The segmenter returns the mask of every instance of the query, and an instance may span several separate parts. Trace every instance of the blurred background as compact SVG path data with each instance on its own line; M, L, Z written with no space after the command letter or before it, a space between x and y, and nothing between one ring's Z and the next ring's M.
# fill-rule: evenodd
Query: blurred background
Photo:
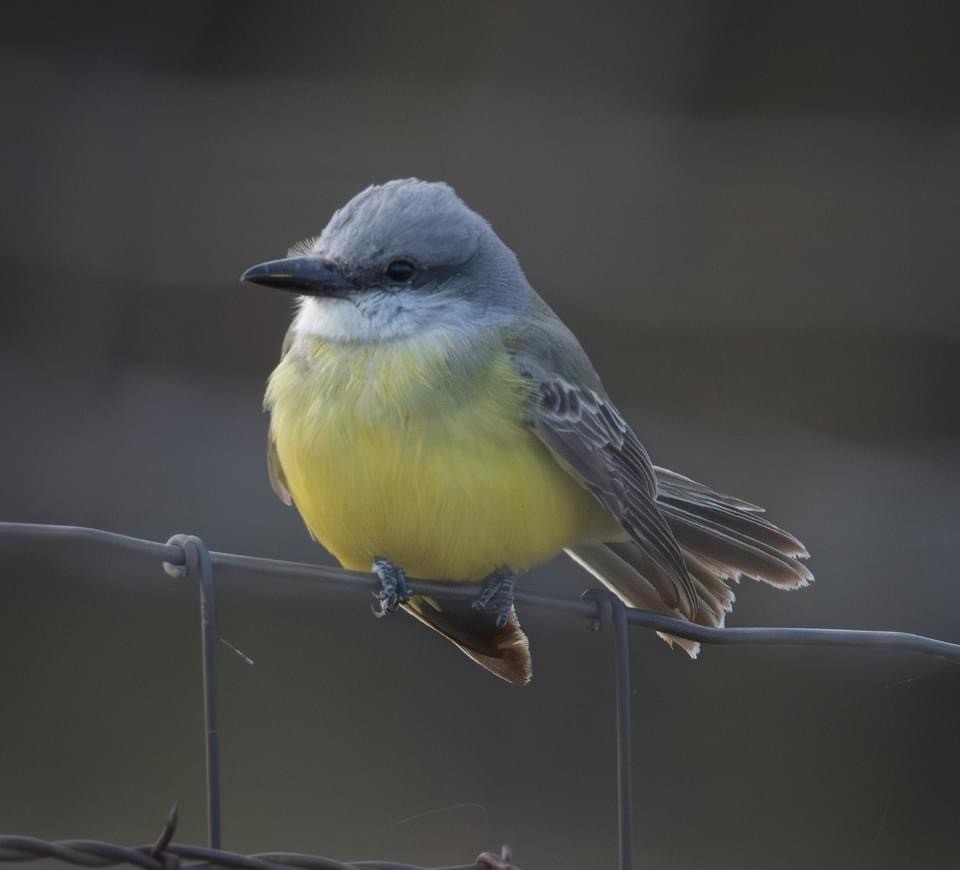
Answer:
M410 175L450 181L518 253L531 281L575 330L657 462L759 503L810 547L817 585L791 595L745 583L731 623L906 629L960 641L956 535L960 513L960 323L957 201L960 194L959 18L954 4L637 3L610 9L574 3L6 3L0 39L2 158L0 341L2 519L95 526L154 539L192 531L215 549L297 560L329 560L267 485L261 396L292 309L289 297L237 282L240 271L321 230L332 210L369 183ZM534 648L535 682L521 691L500 683L408 618L374 621L363 596L301 583L220 577L221 634L256 663L221 648L226 846L237 851L286 850L432 864L460 863L508 841L524 868L610 867L616 858L612 638L555 613L521 612ZM960 858L960 671L946 663L892 652L708 647L697 664L637 630L633 647L638 863L647 868L955 868ZM168 579L157 565L87 545L57 551L4 543L0 587L0 830L42 836L152 841L172 800L181 800L181 841L204 839L198 618L193 584ZM527 577L527 586L577 594L589 578L561 559Z

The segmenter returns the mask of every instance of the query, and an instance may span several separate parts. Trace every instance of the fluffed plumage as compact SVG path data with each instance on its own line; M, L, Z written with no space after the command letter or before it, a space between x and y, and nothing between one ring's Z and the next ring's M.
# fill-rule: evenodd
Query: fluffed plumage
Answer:
M476 581L500 569L526 570L564 549L628 604L706 625L721 626L735 599L728 583L746 575L785 589L799 588L814 578L801 562L808 554L799 540L767 521L760 508L653 465L636 434L613 404L577 339L529 286L514 256L483 219L468 209L447 185L405 180L369 188L337 212L322 235L291 252L296 256L248 269L249 280L306 292L267 391L266 404L272 415L268 454L271 481L280 499L296 505L312 534L347 567L368 571L375 555L403 566L412 577L454 582ZM504 626L468 605L414 598L404 608L492 672L517 685L531 679L528 642L513 610ZM699 645L666 635L695 657Z

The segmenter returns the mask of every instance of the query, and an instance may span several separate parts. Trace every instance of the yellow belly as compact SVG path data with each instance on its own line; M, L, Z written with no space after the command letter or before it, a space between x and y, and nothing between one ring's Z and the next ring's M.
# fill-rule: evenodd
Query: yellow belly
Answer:
M451 347L439 340L433 345L335 345L313 342L308 354L289 354L273 374L267 394L278 457L296 505L313 535L347 567L368 571L375 555L389 558L416 578L475 581L502 567L523 570L552 557L564 547L609 536L612 522L593 497L568 475L522 421L523 390L505 355L498 347L486 350L479 365L462 368L450 361Z

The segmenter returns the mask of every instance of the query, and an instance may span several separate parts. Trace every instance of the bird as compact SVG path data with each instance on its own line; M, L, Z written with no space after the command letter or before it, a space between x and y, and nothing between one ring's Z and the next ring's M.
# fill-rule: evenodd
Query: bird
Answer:
M245 271L240 280L296 294L296 311L266 389L264 406L270 417L266 460L273 489L283 502L296 507L310 534L347 569L372 572L380 579L374 609L381 616L402 609L449 640L474 661L512 685L526 685L533 675L529 645L512 596L517 576L564 551L626 604L701 625L722 627L735 599L730 583L747 576L786 590L812 583L803 543L765 518L763 509L654 464L638 436L611 399L577 338L530 285L516 256L481 215L469 208L449 184L409 178L368 186L335 212L320 235L294 245L284 258L258 263ZM449 600L414 594L409 578L482 585L473 600ZM661 637L697 658L699 643L661 632Z

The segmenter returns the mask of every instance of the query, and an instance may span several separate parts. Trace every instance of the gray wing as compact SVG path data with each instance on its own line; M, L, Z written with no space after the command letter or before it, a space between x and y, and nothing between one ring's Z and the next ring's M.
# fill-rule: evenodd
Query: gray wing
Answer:
M293 502L277 452L276 445L271 432L268 430L267 441L267 464L269 477L272 489L281 501L290 507Z
M267 465L269 478L273 491L283 503L289 506L293 505L293 500L278 455L271 427L268 431L267 438ZM281 360L290 350L293 338L292 328L286 332L281 351Z
M693 618L698 610L698 597L669 524L657 505L657 478L649 456L631 428L607 396L586 355L570 331L548 310L512 329L505 341L516 369L529 385L529 426L565 468L607 509L639 548L644 564L642 573L668 605Z

